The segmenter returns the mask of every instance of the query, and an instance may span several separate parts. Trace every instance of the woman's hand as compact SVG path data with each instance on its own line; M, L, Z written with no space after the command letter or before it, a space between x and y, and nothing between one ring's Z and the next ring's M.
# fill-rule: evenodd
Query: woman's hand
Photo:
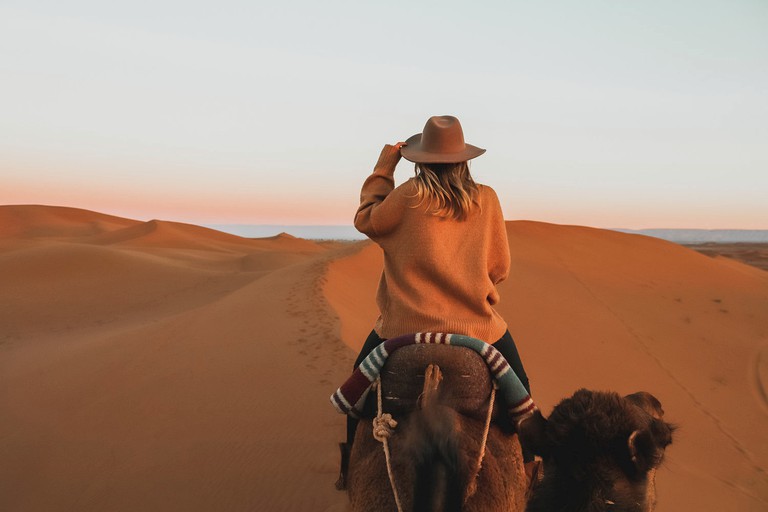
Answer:
M404 142L398 142L393 145L387 144L383 147L380 155L378 160L377 167L382 164L386 165L387 164L392 165L393 163L395 164L400 160L401 156L400 149L407 144Z

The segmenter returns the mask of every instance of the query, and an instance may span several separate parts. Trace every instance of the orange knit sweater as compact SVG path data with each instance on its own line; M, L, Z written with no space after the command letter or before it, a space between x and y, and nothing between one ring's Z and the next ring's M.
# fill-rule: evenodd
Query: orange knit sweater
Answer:
M384 251L384 267L377 293L377 302L380 314L374 328L381 338L386 339L413 332L447 332L468 335L493 344L503 336L508 326L492 306L500 299L495 285L508 277L510 262L509 248L502 212L497 196L492 188L479 184L478 204L464 221L436 216L428 212L426 204L417 208L416 187L412 178L395 189L393 174L401 155L390 146L385 146L377 165L362 187L360 204L355 219L356 228L376 242Z

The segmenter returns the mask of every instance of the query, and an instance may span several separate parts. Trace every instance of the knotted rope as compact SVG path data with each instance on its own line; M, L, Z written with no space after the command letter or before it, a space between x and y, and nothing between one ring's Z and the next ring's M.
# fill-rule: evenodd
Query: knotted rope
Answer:
M398 423L389 413L386 413L376 417L373 420L373 435L376 440L383 443L386 440L393 434L394 430Z
M388 475L398 512L403 511L397 490L392 470L388 440L397 424L397 421L392 418L391 414L387 413L383 413L381 383L380 377L374 382L377 389L377 415L373 422L373 437L382 444L385 457Z

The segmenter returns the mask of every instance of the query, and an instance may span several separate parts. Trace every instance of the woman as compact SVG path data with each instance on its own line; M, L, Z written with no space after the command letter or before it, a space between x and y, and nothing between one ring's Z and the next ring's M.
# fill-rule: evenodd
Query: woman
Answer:
M462 128L457 117L436 115L428 120L422 133L394 145L385 145L373 172L363 184L360 204L355 217L355 227L378 244L384 252L384 267L377 293L377 302L380 314L355 363L355 369L382 340L413 332L441 332L463 334L492 343L505 357L525 387L530 392L528 380L514 342L503 319L493 307L500 300L496 285L508 276L510 261L509 248L503 216L497 196L492 188L475 183L470 174L468 162L486 151L465 143ZM395 188L393 174L401 156L415 163L415 177ZM346 465L357 422L348 417L346 444L342 443L342 472L337 487L345 486Z

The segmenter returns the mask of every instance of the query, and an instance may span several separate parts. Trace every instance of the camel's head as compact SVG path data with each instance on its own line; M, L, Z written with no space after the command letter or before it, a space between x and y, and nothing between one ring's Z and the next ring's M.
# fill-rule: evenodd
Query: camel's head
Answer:
M530 502L528 510L547 510L557 505L566 510L590 503L594 510L631 511L651 511L655 502L654 470L661 464L666 447L672 442L673 426L663 420L663 410L659 401L649 393L641 392L623 397L613 392L596 392L583 389L558 404L547 420L539 416L520 425L519 431L522 443L544 459L544 480Z

